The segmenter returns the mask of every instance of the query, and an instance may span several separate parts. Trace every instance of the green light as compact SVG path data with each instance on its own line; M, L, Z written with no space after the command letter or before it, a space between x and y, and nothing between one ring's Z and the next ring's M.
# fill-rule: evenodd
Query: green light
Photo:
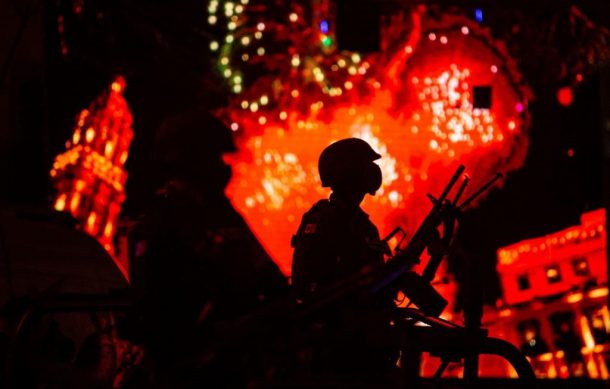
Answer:
M322 40L322 42L323 46L328 47L330 47L332 44L332 38L329 36L325 36Z

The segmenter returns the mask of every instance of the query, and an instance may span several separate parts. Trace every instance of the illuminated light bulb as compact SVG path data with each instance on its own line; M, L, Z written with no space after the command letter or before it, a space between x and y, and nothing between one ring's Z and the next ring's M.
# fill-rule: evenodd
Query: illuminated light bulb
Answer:
M222 57L220 61L221 64L224 65L228 65L229 63L229 58L227 57Z
M113 83L112 81L111 87L112 91L117 92L115 93L119 93L122 91L123 87L123 85L118 81L114 81Z
M235 6L235 12L239 14L241 14L243 12L244 8L240 3L239 5Z
M361 76L362 75L366 74L366 68L362 66L358 68L358 72Z
M263 56L265 53L265 49L263 47L259 47L257 50L257 54L260 56Z
M59 211L60 212L64 210L65 208L66 202L66 198L67 198L66 194L61 194L57 199L54 205L55 210Z
M219 48L219 43L216 41L212 41L209 46L211 51L217 51Z
M237 25L235 22L232 21L227 24L227 28L230 30L235 30L235 29Z
M250 105L250 108L251 112L257 112L259 108L258 103L254 102L253 101Z
M260 97L260 101L261 105L267 105L269 101L269 100L267 95L263 95Z
M74 132L72 140L73 140L73 144L77 145L80 140L81 135L80 134L80 130L78 130Z
M339 68L336 64L332 64L334 65L331 65L331 70L335 72L339 70Z
M234 93L240 93L242 90L242 86L239 84L237 84L233 86L233 89L232 87Z
M437 150L439 147L439 145L437 141L433 139L433 140L430 141L429 146L432 150ZM423 177L422 178L423 180Z
M260 118L259 116L258 123L261 125L265 125L267 121L267 120L265 116L261 116Z
M108 157L110 157L112 153L113 149L114 151L114 146L112 142L107 142L105 148L105 155Z
M95 130L91 127L87 129L85 137L87 142L91 142L94 139L95 135Z
M378 81L374 81L373 85L375 89L380 89L381 87L381 83Z
M288 116L289 115L285 112L287 111L281 111L279 114L279 118L282 120L286 120Z
M241 4L246 5L249 3L249 0L241 0Z
M299 91L297 89L293 89L291 92L291 96L294 98L300 97L299 96Z
M215 25L217 21L217 17L214 15L210 15L208 18L208 23L211 25Z
M249 104L247 100L243 100L241 103L242 110L243 109L247 109L249 106Z
M245 46L249 45L249 44L251 40L249 36L245 36L241 38L241 43Z
M227 78L231 77L232 73L231 69L225 69L223 73L224 77Z
M234 40L234 36L230 34L226 36L225 41L228 43L232 43Z
M344 84L345 89L350 90L353 88L353 83L350 81L346 81Z
M260 31L264 31L265 29L265 24L261 22L257 24L257 30Z
M516 123L513 121L509 121L508 126L508 127L510 130L514 130L516 127Z
M120 161L120 163L123 164L125 163L128 157L128 153L129 152L125 151L121 154Z
M467 35L469 34L469 28L467 26L463 26L461 29L462 34Z
M432 33L431 32L428 36L429 40L433 41L436 40L436 34Z
M291 61L291 65L294 67L298 67L300 64L300 59L298 54L294 54L296 55L293 55Z
M241 76L237 75L233 78L233 82L237 84L241 84L242 83L242 79Z
M497 73L498 71L498 67L496 65L492 65L490 68L491 72L493 73Z
M93 231L95 226L95 221L96 223L97 216L95 212L91 212L87 220L87 228L89 231Z
M243 53L245 54L242 54L241 58L243 62L247 62L249 59L249 55L247 53Z
M255 39L259 40L261 39L263 35L261 31L257 31L256 33L255 31L254 37L255 35Z
M233 9L235 5L233 2L229 1L230 2L225 3L225 9Z
M411 54L413 51L413 47L409 45L405 47L404 50L407 54Z
M234 9L225 9L225 16L229 17L233 16L234 11L232 10Z
M289 14L289 19L291 22L295 22L298 21L298 14L293 12Z
M230 127L232 131L237 131L239 128L239 124L235 122L231 123Z
M340 59L337 62L337 64L340 68L344 68L346 65L346 61L344 59Z
M324 81L325 77L323 73L322 72L319 72L315 73L314 77L316 80L316 81L320 82Z
M353 54L352 54L351 58L352 62L356 63L356 64L360 62L361 60L361 58L359 54L355 53Z
M446 44L448 41L447 37L445 36L441 36L440 41L442 44Z
M357 74L357 70L356 67L352 66L351 65L348 69L348 73L351 75L355 75Z

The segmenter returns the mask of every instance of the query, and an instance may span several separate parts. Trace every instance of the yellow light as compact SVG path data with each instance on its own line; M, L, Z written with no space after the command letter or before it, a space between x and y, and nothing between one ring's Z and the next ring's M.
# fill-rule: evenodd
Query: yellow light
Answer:
M128 157L128 153L129 152L125 151L121 154L120 161L120 163L123 164L125 163Z
M265 29L265 24L261 22L257 24L257 30L262 31L266 30Z
M210 15L208 18L208 23L211 25L215 25L217 21L217 17L214 15Z
M227 28L230 30L234 30L236 27L237 26L235 22L232 21L227 24Z
M249 59L249 55L247 53L243 53L245 54L242 54L241 58L243 62L247 62Z
M239 14L241 14L243 12L244 8L242 5L237 5L235 8L235 12Z
M94 139L95 135L95 130L91 127L89 128L88 128L86 132L86 136L85 137L87 142L91 142Z
M292 59L291 60L291 65L294 67L298 67L300 64L300 59L298 55L293 55Z
M246 36L245 36L241 38L241 43L245 46L249 45L250 41L251 41L250 37Z
M249 2L249 0L241 0L241 2L243 5L247 5Z
M232 87L234 93L240 93L242 90L242 86L239 84L237 84L233 86L233 89Z
M542 362L548 362L552 360L553 359L553 355L551 352L547 352L547 353L542 354L537 357L538 360Z
M295 98L299 97L299 93L300 94L298 90L297 89L293 89L291 92L291 96L294 98Z
M340 68L344 68L346 65L346 61L344 59L340 59L337 62L337 64Z
M227 57L222 57L220 61L222 65L228 65L229 63L229 58Z
M350 81L346 81L344 84L345 89L350 90L353 88L353 83Z
M212 41L210 44L210 50L213 51L217 51L219 48L219 43L216 41Z
M573 293L569 295L566 297L566 301L569 303L576 303L580 302L583 298L583 294L579 292L575 293Z
M119 93L122 91L122 84L116 81L111 84L111 88L114 92Z
M314 76L317 82L321 82L324 81L325 77L323 73L322 72L318 72L314 74L316 75Z
M242 110L243 109L247 109L249 105L248 101L247 100L243 100L241 103Z
M104 234L106 237L110 237L112 234L113 230L113 226L112 222L108 222L104 230Z
M588 296L591 298L596 298L608 296L608 288L606 287L602 287L591 290L588 294Z
M76 130L73 135L73 143L74 145L78 144L78 143L80 139L80 130Z
M105 149L105 153L106 157L110 158L111 155L114 149L114 144L110 141L106 143Z
M356 67L352 66L351 65L348 69L348 73L351 75L353 75L357 74L357 70Z
M504 309L499 312L499 316L502 317L508 317L512 315L512 311L511 310L507 308L508 309Z
M279 118L282 120L286 120L288 115L287 114L285 111L281 111L279 115Z
M260 97L260 101L261 105L267 105L269 101L269 100L267 95L263 95Z
M250 108L251 112L257 112L259 107L257 102L253 102L250 104Z
M232 43L234 40L234 36L230 34L226 36L225 41L228 43Z
M97 216L95 212L91 212L87 220L87 230L93 232L94 229Z
M223 74L225 78L229 78L232 74L232 73L231 69L225 69L223 73Z
M66 203L66 198L67 198L66 194L61 194L57 199L55 203L54 208L58 211L64 211Z
M265 116L260 116L262 117L259 117L258 121L260 125L262 125L266 124L267 120Z
M361 58L359 54L355 53L351 55L352 62L353 62L357 64L358 63L361 61Z
M261 31L257 31L256 33L255 31L254 37L255 35L255 39L260 40L262 37L262 33Z
M257 50L257 54L260 56L263 56L265 53L265 49L263 47L259 47Z
M296 22L298 20L298 16L297 14L293 12L294 13L290 13L289 18L290 21L292 22Z
M233 78L233 82L237 84L238 84L242 83L242 79L241 76L237 75Z
M239 128L239 124L235 122L231 123L231 127L230 125L232 131L237 131Z

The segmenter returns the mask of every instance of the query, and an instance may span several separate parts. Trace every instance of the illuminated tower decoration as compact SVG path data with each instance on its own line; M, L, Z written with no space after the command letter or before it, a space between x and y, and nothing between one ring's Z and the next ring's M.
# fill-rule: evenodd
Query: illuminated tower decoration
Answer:
M100 242L106 250L114 256L113 236L116 230L118 218L125 195L124 188L127 176L124 166L128 156L128 148L133 137L132 124L132 116L122 93L125 87L125 80L119 75L112 83L109 89L100 95L87 109L83 109L77 117L75 129L71 139L66 144L67 151L57 156L50 174L57 192L54 205L55 210L70 212L79 223L81 228Z

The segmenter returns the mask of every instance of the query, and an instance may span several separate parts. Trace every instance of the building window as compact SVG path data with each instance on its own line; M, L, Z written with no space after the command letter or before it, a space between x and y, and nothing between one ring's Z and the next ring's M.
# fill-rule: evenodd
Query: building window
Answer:
M577 258L573 260L572 259L572 264L574 272L575 275L580 276L589 276L590 274L588 263L586 259L587 258L582 257L581 258Z
M520 291L522 291L530 289L531 285L530 284L529 278L527 274L522 274L517 277L518 287Z
M559 266L555 265L554 266L550 266L546 268L546 276L549 283L557 283L561 281L561 275L560 271Z

